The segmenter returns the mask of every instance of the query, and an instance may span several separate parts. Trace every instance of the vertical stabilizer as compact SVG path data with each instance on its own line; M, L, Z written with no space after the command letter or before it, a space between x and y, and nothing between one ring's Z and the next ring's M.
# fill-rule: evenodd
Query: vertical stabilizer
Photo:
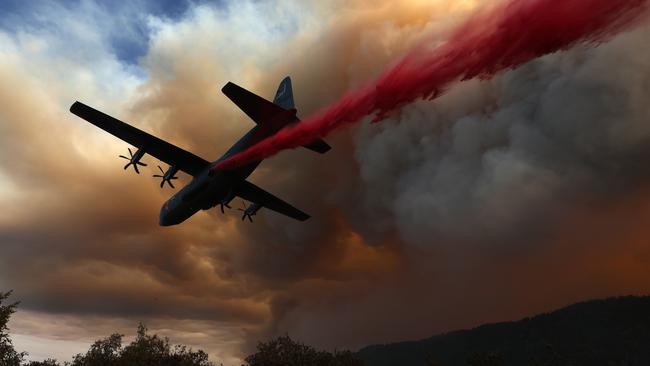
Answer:
M286 110L290 110L295 108L293 96L292 85L290 77L286 76L280 83L273 102L275 104Z

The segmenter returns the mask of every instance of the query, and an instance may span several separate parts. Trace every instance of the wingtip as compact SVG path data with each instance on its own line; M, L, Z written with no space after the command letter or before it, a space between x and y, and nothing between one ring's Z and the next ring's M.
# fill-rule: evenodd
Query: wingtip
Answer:
M77 101L76 101L70 106L69 110L71 113L76 114L75 111L79 110L80 107L84 105L81 102Z
M229 81L221 88L221 92L225 94L226 94L227 90L231 88L235 85L233 82Z

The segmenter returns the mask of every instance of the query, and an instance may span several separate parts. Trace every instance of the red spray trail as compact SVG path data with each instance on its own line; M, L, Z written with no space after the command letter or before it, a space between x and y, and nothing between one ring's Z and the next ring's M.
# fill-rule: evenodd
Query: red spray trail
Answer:
M371 82L346 94L336 102L297 124L286 128L242 152L216 165L213 170L230 169L269 157L285 149L296 148L327 135L336 130L353 124L367 116L375 114L374 123L382 120L391 112L419 98L435 98L456 81L476 78L487 79L504 70L517 67L537 57L569 48L578 43L597 44L628 28L647 14L649 0L510 0L500 6L475 16L455 31L444 45L431 49L426 44L421 44Z

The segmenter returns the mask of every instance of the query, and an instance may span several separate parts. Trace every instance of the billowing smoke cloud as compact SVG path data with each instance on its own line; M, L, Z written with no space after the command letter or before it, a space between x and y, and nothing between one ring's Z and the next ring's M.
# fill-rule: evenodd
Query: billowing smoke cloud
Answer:
M429 245L434 241L486 242L492 245L514 240L536 241L547 232L538 225L562 219L562 211L591 203L594 197L626 195L649 176L644 164L649 136L650 108L640 101L648 97L648 78L643 73L650 68L650 58L643 52L626 55L624 50L641 46L648 34L645 29L616 39L602 50L580 47L568 53L551 56L533 62L494 81L474 81L463 83L434 103L421 102L407 108L398 116L388 121L389 127L366 126L360 138L357 153L365 186L373 187L364 206L367 212L392 212L389 222L396 223L408 242Z
M474 17L452 34L446 44L427 51L431 45L421 45L383 73L376 80L348 93L339 100L301 123L286 129L215 166L215 170L226 169L243 165L266 158L282 150L299 147L317 139L328 135L335 130L360 121L364 117L377 112L374 122L381 120L398 107L420 98L433 99L442 93L453 81L471 79L475 77L488 78L500 71L518 66L536 57L567 48L579 42L599 42L626 28L641 15L645 15L647 0L570 0L561 2L514 0L498 6L494 10Z
M327 306L303 296L303 303L279 320L281 329L296 329L303 338L335 347L359 339L405 339L432 334L431 329L443 330L476 324L472 319L502 320L552 308L580 299L628 293L646 293L650 288L640 279L649 272L650 250L642 243L649 233L646 227L649 176L646 164L650 151L650 109L644 101L650 96L650 53L630 51L643 48L650 35L650 29L645 26L598 48L582 47L540 59L488 81L466 81L433 102L422 101L408 107L382 124L366 124L358 133L355 153L359 166L359 196L348 202L348 221L365 239L397 235L397 241L405 244L408 267L382 286L361 287L342 309L337 308L338 295L332 295ZM344 341L310 333L309 329L340 323L358 332Z
M261 210L254 225L242 224L237 215L203 211L179 227L159 228L156 221L160 205L171 193L146 176L157 172L155 159L145 158L153 170L139 176L123 170L117 157L127 146L68 113L69 104L77 98L211 160L254 125L218 91L228 79L269 98L284 75L292 75L298 109L304 117L372 78L415 45L435 38L440 43L478 7L494 6L493 1L238 2L224 7L196 5L180 19L146 18L151 33L149 47L135 72L115 55L101 30L68 8L56 9L57 30L0 33L0 204L0 287L13 289L22 303L11 329L22 338L39 336L75 344L65 356L114 330L130 335L139 320L172 339L207 349L214 360L234 365L261 338L286 333L317 346L339 348L429 336L435 332L528 315L588 298L649 291L650 253L647 246L650 193L645 166L650 154L648 26L618 35L598 48L582 46L542 58L486 81L472 80L456 84L438 99L409 104L380 124L363 124L327 139L335 149L323 156L300 150L286 152L264 162L250 180L312 214L313 219L303 224ZM98 11L92 2L84 2L86 11Z

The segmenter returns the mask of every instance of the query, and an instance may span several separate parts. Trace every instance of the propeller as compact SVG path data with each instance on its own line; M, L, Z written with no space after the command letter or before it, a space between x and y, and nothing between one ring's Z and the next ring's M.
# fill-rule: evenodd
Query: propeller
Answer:
M254 216L257 210L256 208L255 210L254 204L253 204L247 208L244 202L243 200L242 203L242 207L244 208L238 208L238 210L243 212L242 219L243 222L247 217L252 224L253 221L252 216ZM253 212L251 209L252 207L254 210Z
M175 176L175 175L178 170L178 169L174 167L171 167L165 172L159 165L158 168L160 170L161 174L156 174L152 177L161 178L161 180L160 187L163 188L164 184L168 183L171 188L174 189L175 188L171 181L179 178Z
M147 166L147 164L145 163L140 162L140 160L144 154L144 152L141 148L137 150L135 156L132 152L130 148L128 148L129 153L129 157L123 155L119 155L119 157L130 161L124 166L124 170L126 170L131 164L136 172L136 173L140 174L138 167L138 165L143 166Z
M225 210L224 207L230 209L232 208L229 204L235 197L231 189L225 197L219 203L222 214L225 214Z
M222 201L219 205L220 205L220 209L223 215L224 213L225 215L225 211L224 207L229 208L227 209L231 209L231 206L227 203Z

